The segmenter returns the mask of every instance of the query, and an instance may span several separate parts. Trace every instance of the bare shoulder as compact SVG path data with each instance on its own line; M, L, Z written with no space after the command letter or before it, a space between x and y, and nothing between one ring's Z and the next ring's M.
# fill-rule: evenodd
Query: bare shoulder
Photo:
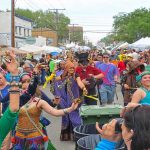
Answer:
M136 93L140 93L140 94L144 93L144 90L142 88L138 88L135 92Z
M145 92L140 88L138 88L134 93L132 97L132 98L131 102L138 102L145 96Z

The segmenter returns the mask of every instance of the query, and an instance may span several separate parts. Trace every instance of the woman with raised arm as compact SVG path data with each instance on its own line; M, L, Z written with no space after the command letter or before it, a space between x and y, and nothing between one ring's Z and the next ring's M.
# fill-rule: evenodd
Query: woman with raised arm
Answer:
M45 150L49 149L52 150L56 150L52 144L51 143L47 144L48 142L48 138L46 134L46 133L43 132L42 127L40 123L40 117L42 110L43 110L49 114L55 116L62 116L67 114L73 111L78 107L78 104L75 99L74 101L71 106L71 107L64 109L62 109L58 110L52 107L45 101L37 97L32 97L29 102L20 108L17 126L16 127L16 132L13 141L13 148L14 150L18 149L33 150Z
M11 83L12 79L16 81L18 83L20 79L20 76L18 74L18 64L15 58L15 54L11 51L6 51L6 53L4 57L3 58L3 64L2 66L5 66L5 70L1 66L0 70L0 100L2 103L2 113L4 113L9 105L9 94L10 84L6 81L6 77L7 71L10 73L9 80ZM20 97L20 106L22 106L29 101L32 96L34 95L38 82L37 78L35 75L33 83L29 85L29 86L25 93L23 93ZM2 150L4 150L9 149L11 141L10 135L9 133L3 142L1 149Z
M0 120L0 149L2 145L2 143L3 141L9 132L13 127L17 118L18 114L19 106L19 101L20 97L19 86L14 82L12 82L9 93L10 95L10 102L9 106L3 115Z

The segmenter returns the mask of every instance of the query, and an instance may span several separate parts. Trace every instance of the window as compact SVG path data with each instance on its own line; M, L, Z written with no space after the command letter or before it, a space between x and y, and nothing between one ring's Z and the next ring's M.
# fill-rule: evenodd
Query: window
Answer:
M26 29L24 29L24 35L26 38Z
M17 29L18 29L16 25L15 30L16 35L18 33Z
M21 27L19 27L19 35L21 35Z
M30 34L30 30L28 28L28 37Z

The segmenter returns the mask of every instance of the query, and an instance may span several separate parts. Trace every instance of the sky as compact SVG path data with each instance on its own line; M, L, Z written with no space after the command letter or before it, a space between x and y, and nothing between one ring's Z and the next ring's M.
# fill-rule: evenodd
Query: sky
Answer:
M99 40L107 35L112 29L113 20L113 16L114 16L121 12L128 13L133 11L136 9L144 7L146 8L150 8L150 0L41 0L15 0L16 6L18 8L27 8L35 11L40 9L44 10L51 9L64 9L66 10L61 10L58 12L63 13L71 19L71 24L75 24L79 26L83 26L84 34L84 39L88 41L88 40L94 43L94 44ZM0 10L3 10L10 9L11 4L11 0L0 0Z

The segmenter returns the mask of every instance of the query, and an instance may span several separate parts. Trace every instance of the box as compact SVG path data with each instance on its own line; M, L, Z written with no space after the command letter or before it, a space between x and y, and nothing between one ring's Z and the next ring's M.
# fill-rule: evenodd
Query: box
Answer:
M98 122L102 125L108 122L112 119L115 118L119 118L120 116L120 112L123 107L120 105L108 105L104 106L92 105L82 105L80 108L80 116L82 117L83 123L84 124L96 124L94 123Z

